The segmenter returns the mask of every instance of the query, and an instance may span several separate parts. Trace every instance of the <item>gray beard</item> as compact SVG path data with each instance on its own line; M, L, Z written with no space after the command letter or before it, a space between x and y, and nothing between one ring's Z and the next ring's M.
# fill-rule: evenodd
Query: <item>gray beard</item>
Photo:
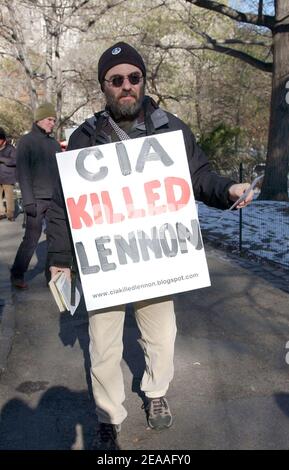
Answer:
M106 93L106 102L109 109L115 121L127 120L130 121L134 120L138 115L141 109L144 95L143 90L138 100L134 103L125 103L121 104L112 96Z

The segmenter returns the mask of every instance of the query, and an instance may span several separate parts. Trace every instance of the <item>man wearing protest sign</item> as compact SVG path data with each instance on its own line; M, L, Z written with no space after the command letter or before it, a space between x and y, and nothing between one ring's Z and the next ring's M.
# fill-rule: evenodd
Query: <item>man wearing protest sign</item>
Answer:
M249 187L248 183L238 184L227 178L219 176L211 171L207 158L198 146L190 129L180 119L158 107L152 99L145 95L146 69L143 59L135 49L126 43L120 42L106 50L101 56L98 66L98 78L106 100L106 108L83 123L72 135L69 141L68 150L83 149L128 139L134 139L177 131L182 131L195 198L211 206L227 210ZM120 430L120 425L128 414L123 404L125 398L123 380L120 364L123 348L122 339L125 309L125 304L89 311L89 325L92 387L96 404L96 411L99 423L98 448L111 449L117 447L117 435ZM141 388L147 399L146 410L148 423L151 428L158 430L170 427L173 421L167 400L165 396L173 376L173 360L176 331L175 315L172 299L168 296L134 302L136 320L141 333L141 344L144 351L146 367L141 384ZM52 276L59 271L65 271L69 277L73 259L69 226L65 211L65 204L59 183L48 215L49 253ZM105 178L107 169L102 163L103 154L99 150L94 153L95 160L99 160L99 173L91 174L81 163L86 157L86 151L79 152L76 166L87 180ZM125 145L118 147L118 157L123 175L128 175L132 171ZM95 212L91 217L83 209L82 214L87 220L87 224L100 223L100 215ZM165 166L170 164L166 159L168 155L160 149L158 158ZM99 256L106 260L108 251L103 242L99 250ZM253 193L249 193L237 208L245 207L252 199ZM147 157L149 161L156 159L157 150ZM167 178L167 193L170 193L169 178ZM135 165L141 167L141 156ZM110 265L106 264L102 271L110 269ZM128 200L131 193L125 192L122 188ZM156 141L151 139L151 145L157 145ZM95 200L96 195L91 193L90 198ZM155 201L158 196L151 190ZM73 227L77 228L78 218ZM81 201L79 197L78 210Z

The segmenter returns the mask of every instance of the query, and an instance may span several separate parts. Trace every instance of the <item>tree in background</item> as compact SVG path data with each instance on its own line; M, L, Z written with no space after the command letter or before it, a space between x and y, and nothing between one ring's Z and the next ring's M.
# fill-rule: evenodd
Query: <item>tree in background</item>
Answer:
M144 34L141 43L144 51L147 47L150 66L150 73L148 83L149 92L154 94L163 107L176 114L189 124L201 143L215 135L215 131L220 125L227 129L226 136L231 135L230 140L231 155L224 139L218 139L218 148L214 153L212 147L209 155L214 167L219 170L221 169L228 174L228 169L231 163L231 172L235 179L238 173L240 162L246 163L249 178L251 177L250 170L258 163L266 145L269 117L270 91L270 75L238 60L234 61L225 54L212 54L211 50L203 47L203 30L208 37L221 38L225 32L231 38L231 42L244 43L258 54L260 47L268 53L270 38L266 37L263 41L253 30L248 38L247 30L240 30L231 20L218 17L213 13L198 9L184 1L167 0L155 13L153 18L144 16L142 30ZM224 154L227 158L222 158L222 149Z
M21 109L20 116L26 116L22 126L14 125L13 133L21 132L25 122L30 121L35 101L46 99L54 101L58 111L58 137L62 128L74 126L103 106L102 97L97 82L97 61L102 51L117 41L126 40L136 47L142 54L147 65L147 90L161 106L178 116L188 123L198 137L208 138L221 124L228 131L226 135L234 133L230 143L233 153L231 158L235 168L239 160L244 158L245 149L258 150L263 147L266 138L268 115L268 90L269 74L239 61L232 61L227 54L211 54L211 47L204 48L208 38L216 37L220 43L226 31L230 38L230 44L242 44L244 55L247 47L253 48L259 56L258 48L268 53L271 40L268 35L239 27L228 18L196 7L183 0L148 0L144 3L134 0L54 0L50 2L43 0L3 0L6 7L0 13L0 22L3 27L0 33L0 91L0 118L8 107ZM218 166L223 158L220 147L214 158L219 158ZM9 116L15 120L16 111ZM231 157L225 152L228 164ZM11 107L8 100L15 104Z
M220 41L202 32L203 42L202 47L214 51L228 55L239 59L258 69L272 74L272 85L270 119L265 176L260 196L261 199L288 200L287 180L289 157L289 128L288 124L289 112L288 102L286 98L289 87L289 0L274 0L274 6L275 15L264 14L265 3L273 3L262 0L254 2L257 9L255 14L249 12L245 13L213 0L185 0L192 5L213 12L238 22L242 28L246 25L251 25L246 29L249 35L252 30L253 26L258 27L255 31L259 36L263 33L260 27L270 31L271 35L271 49L273 61L256 58L255 56L244 51L240 48L233 47L234 45L245 46L246 42L229 39Z
M91 84L90 67L83 71L84 61L74 64L77 56L74 52L78 47L79 35L85 36L91 27L95 27L97 21L113 8L122 4L125 0L104 1L100 0L52 0L48 2L44 0L3 0L3 7L0 14L0 56L4 57L7 63L14 64L15 72L13 84L7 87L1 96L7 100L1 103L4 109L8 100L24 104L29 111L31 117L40 99L52 101L56 107L58 120L57 127L57 133L59 138L63 126L69 124L72 117L79 110L95 100L97 96L95 86ZM0 74L1 83L7 81L6 66ZM93 54L89 56L88 51L85 55L87 59L86 64L91 63Z

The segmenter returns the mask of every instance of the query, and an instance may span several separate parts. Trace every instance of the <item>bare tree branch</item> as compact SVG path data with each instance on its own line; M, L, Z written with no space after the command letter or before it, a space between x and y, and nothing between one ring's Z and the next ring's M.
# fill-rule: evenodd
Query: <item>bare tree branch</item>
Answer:
M160 43L155 43L154 46L163 50L167 50L176 49L185 50L191 53L194 50L210 50L228 55L239 59L258 69L266 72L271 73L273 69L273 65L272 63L262 61L242 51L226 47L221 43L220 43L215 40L211 40L213 41L200 44L192 44L187 46L175 45L164 45Z
M75 108L74 109L71 113L67 114L59 121L58 126L59 127L63 127L67 121L69 121L74 114L83 107L87 105L89 102L90 101L88 97L86 99Z
M263 13L263 0L259 0L258 9L258 16L261 20Z
M266 27L273 31L275 24L275 20L274 16L268 15L263 15L263 8L259 9L258 14L244 13L220 3L213 0L185 0L189 3L205 9L219 13L232 19L236 21Z
M28 111L31 112L31 108L26 104L22 101L17 99L14 97L13 98L5 95L2 93L0 93L0 97L6 100L14 102L20 105Z
M15 61L15 54L3 51L0 51L0 56L6 57L4 56L12 57Z
M269 47L268 44L263 41L250 40L236 39L226 39L222 40L218 40L218 44L222 45L223 44L249 45L252 46Z

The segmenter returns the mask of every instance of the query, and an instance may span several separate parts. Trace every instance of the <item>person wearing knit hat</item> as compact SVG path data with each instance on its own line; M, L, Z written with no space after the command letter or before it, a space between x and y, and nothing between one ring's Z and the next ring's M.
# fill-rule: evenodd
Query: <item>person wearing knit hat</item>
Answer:
M61 151L61 147L51 134L54 128L56 121L56 112L54 106L48 102L44 102L37 107L34 114L34 120L31 132L21 137L17 146L16 152L17 166L17 173L21 191L24 211L26 219L25 234L16 254L14 262L11 268L11 282L13 286L19 289L26 289L28 286L24 278L34 252L37 246L42 230L42 225L45 218L52 197L53 187L58 174L56 159L56 153ZM47 282L50 278L50 273L48 267L45 272Z
M127 139L147 138L146 143L152 147L145 163L154 165L156 175L163 161L153 143L156 139L149 136L175 131L181 131L184 139L195 198L220 209L229 208L250 185L246 183L238 184L226 177L222 177L211 171L207 157L198 146L190 128L176 116L160 108L151 97L145 96L146 68L141 55L129 44L119 42L110 47L101 55L98 65L98 78L106 103L105 109L96 113L80 125L70 136L67 150L75 150L105 144L118 143L118 157L122 162L120 176L129 180L120 180L119 185L130 183L133 192L146 184L147 173L131 167L130 156L126 153L125 145L117 142ZM123 349L122 339L126 305L113 306L89 312L89 325L92 391L95 399L98 427L93 448L105 450L119 449L118 439L120 428L127 415L127 411L124 405L125 393L121 364ZM145 410L149 428L156 430L164 430L172 426L173 420L166 396L169 386L174 374L174 347L176 332L174 305L171 297L161 297L153 299L139 300L134 301L134 310L141 337L146 365L141 382L141 390L145 397ZM49 256L51 275L63 270L69 277L74 252L63 194L59 182L56 186L52 204L48 212ZM98 238L100 267L87 265L87 260L79 263L79 272L89 275L82 278L83 283L89 282L92 286L93 276L96 271L100 285L107 270L114 269L109 261L114 253L107 247L113 237L113 229L109 224L106 228L110 236ZM119 286L123 285L126 272L138 282L138 273L145 268L142 260L130 259L119 280ZM162 212L161 198L166 196L155 187L151 205ZM96 233L91 226L89 245L98 244L95 238ZM124 259L127 247L126 240L120 250ZM145 290L139 290L137 299L144 299ZM97 181L93 180L91 191L98 191ZM111 154L99 154L105 157L114 159L113 149ZM93 206L94 211L103 210L99 203ZM87 169L81 175L90 182ZM134 170L138 174L136 179L128 177ZM164 221L156 215L154 224ZM244 204L253 199L251 192ZM132 207L131 213L140 212ZM96 174L101 179L101 170ZM120 230L125 231L127 227L123 226ZM169 270L165 276L171 277ZM135 241L142 246L141 240ZM111 207L106 210L111 214ZM140 273L139 282L143 279Z
M143 103L146 75L146 67L141 56L135 48L124 42L118 42L106 50L101 56L98 63L98 79L102 90L105 95L107 107L115 120L132 122L138 115Z
M56 118L56 113L55 108L52 104L48 102L44 102L37 107L34 113L34 122L38 122L46 118Z
M5 130L1 126L0 131L0 220L6 219L11 222L15 220L14 218L15 206L14 195L13 191L16 180L16 153L15 148L12 144L8 142Z
M105 76L109 69L110 69L117 65L126 63L127 64L135 65L136 67L140 69L144 78L146 77L146 68L143 60L141 56L135 48L124 42L118 42L105 51L101 56L98 63L98 77L99 83L103 86Z

